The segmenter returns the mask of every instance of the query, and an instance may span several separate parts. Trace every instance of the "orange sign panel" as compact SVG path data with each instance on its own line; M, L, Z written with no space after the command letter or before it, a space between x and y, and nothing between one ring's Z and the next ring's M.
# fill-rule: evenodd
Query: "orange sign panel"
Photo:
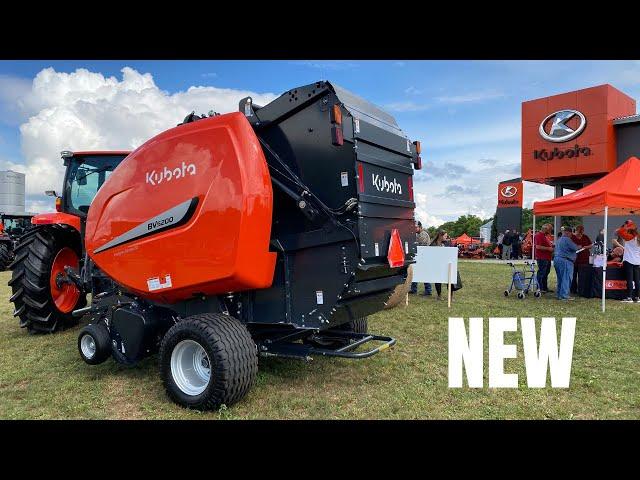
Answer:
M607 173L616 168L616 149L613 122L614 118L636 114L636 100L607 84L526 102L522 103L522 176L523 180L545 183L552 180L570 177L582 177Z
M523 182L504 182L498 184L498 208L513 207L521 207L523 199Z

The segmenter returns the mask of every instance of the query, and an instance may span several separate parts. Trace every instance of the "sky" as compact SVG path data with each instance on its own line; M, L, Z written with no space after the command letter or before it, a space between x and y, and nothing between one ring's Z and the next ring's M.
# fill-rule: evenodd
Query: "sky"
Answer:
M390 112L411 140L421 140L423 167L414 178L417 218L427 225L437 225L469 213L488 219L496 210L498 182L520 176L521 105L523 101L607 83L640 100L640 61L408 61L404 60L366 61L357 60L221 61L122 61L0 61L0 168L26 172L26 209L34 212L52 211L54 202L42 193L46 190L60 191L64 170L59 152L63 150L133 149L160 132L176 125L193 109L198 113L236 111L239 98L251 95L257 104L264 104L290 89L322 79L334 82ZM525 206L554 196L551 188L527 182L524 191Z

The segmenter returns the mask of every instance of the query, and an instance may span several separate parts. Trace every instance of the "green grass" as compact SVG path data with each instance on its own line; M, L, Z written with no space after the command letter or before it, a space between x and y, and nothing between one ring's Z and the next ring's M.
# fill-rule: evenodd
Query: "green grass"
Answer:
M11 315L10 290L6 285L10 273L0 273L0 418L187 419L245 418L258 419L488 419L529 418L533 419L640 418L640 306L610 301L605 316L600 311L599 299L583 299L562 303L550 298L520 300L502 296L510 272L505 265L464 262L459 265L465 288L455 294L452 309L430 297L412 297L408 308L398 308L370 316L370 331L396 336L398 342L395 347L371 358L360 361L318 358L309 364L293 360L261 359L257 383L243 401L222 411L202 413L183 409L169 401L159 379L156 356L132 368L120 366L110 360L99 366L88 366L81 361L76 346L78 327L52 335L29 336ZM505 361L505 371L519 374L520 389L449 389L447 375L447 322L449 316L556 316L577 316L577 322L570 389L527 389L520 332L506 333L505 340L518 346L518 358ZM553 272L550 277L550 288L556 287ZM487 356L485 352L485 386L487 382Z

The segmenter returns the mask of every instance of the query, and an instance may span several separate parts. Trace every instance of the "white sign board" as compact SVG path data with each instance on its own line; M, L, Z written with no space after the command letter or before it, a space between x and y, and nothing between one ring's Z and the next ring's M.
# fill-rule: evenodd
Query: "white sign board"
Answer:
M449 264L452 264L451 277L451 281L454 285L457 280L458 247L417 246L416 262L413 266L413 282L423 283L442 283L447 284L449 280Z

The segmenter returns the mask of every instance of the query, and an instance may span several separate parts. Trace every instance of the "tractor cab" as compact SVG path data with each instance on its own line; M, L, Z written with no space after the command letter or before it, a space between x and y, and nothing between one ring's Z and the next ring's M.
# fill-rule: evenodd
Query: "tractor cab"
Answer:
M130 152L126 151L99 151L77 152L63 151L61 154L66 168L62 196L58 197L55 191L46 191L47 195L56 197L56 211L82 217L86 217L91 203L98 191L112 172Z
M0 211L0 235L16 238L23 234L30 225L33 215L28 213L20 214L8 214Z

